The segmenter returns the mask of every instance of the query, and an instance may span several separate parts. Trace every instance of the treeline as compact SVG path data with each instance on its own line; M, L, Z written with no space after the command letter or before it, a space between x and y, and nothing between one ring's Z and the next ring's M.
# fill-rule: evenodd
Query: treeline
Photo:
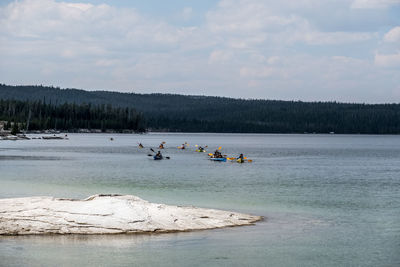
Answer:
M110 130L121 131L128 130L137 132L141 132L145 131L145 123L143 115L132 108L113 107L111 104L102 104L98 105L84 104L64 103L59 105L47 103L41 100L33 101L3 100L0 100L0 120L8 122L5 125L5 130L11 130L15 133L17 127L24 130L46 130L51 129L68 131L72 131L80 129L100 129L103 131Z
M106 104L121 108L134 107L143 114L146 119L146 125L149 130L160 131L199 132L273 133L327 133L332 132L346 134L400 134L400 104L366 104L327 102L314 102L236 99L220 97L175 95L171 94L142 94L101 91L87 91L75 89L64 89L42 86L10 86L0 84L0 99L39 100L46 99L46 102L56 106L66 102L78 104L91 103L96 106Z

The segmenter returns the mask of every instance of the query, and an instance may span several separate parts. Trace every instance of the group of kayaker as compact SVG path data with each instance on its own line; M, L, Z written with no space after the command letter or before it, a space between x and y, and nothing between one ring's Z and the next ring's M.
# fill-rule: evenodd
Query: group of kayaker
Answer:
M245 161L249 162L253 161L249 160L241 153L238 157L230 158L225 155L222 155L221 151L220 153L221 147L217 148L214 153L209 153L210 159L218 161L235 160L239 163L244 163ZM149 154L149 156L153 156L154 160L159 160L164 159L163 155L162 155L160 150L154 155ZM196 148L196 152L206 152L205 148L201 146L196 145L197 149ZM178 149L185 149L188 145L186 142L181 145L183 146L179 146ZM165 146L165 142L161 142L158 148L161 149L165 149L164 144ZM138 147L142 149L144 147L142 143L138 143ZM151 151L155 153L155 151L154 150L150 148ZM168 157L164 157L168 159L170 158Z

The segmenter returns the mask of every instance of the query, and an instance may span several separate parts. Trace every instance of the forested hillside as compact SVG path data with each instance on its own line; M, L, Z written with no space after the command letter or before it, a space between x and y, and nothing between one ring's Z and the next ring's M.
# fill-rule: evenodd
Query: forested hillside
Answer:
M8 122L5 125L5 130L10 130L11 125L21 125L20 130L40 130L55 129L59 130L72 131L80 129L99 129L103 131L110 130L118 131L129 130L137 132L143 132L145 127L142 115L132 108L123 108L119 107L115 108L110 105L100 104L102 105L64 103L59 105L49 104L44 103L40 100L34 101L29 101L7 100L0 99L0 120Z
M166 94L145 94L123 93L103 91L88 91L73 89L63 89L41 86L14 86L0 85L0 99L10 99L36 101L57 106L62 105L66 102L78 105L88 103L94 106L105 104L110 104L116 107L129 107L143 113L146 123L146 127L151 130L193 132L239 132L262 133L300 133L309 132L326 133L330 132L341 133L386 134L400 134L400 104L348 104L332 102L308 102L264 100L250 100L202 96L190 96Z

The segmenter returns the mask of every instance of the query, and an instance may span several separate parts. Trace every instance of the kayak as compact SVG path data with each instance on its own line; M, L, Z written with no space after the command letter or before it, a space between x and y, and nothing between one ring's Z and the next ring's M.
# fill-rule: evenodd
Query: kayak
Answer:
M206 152L206 150L198 150L197 148L196 152L201 152L199 153L203 152Z
M215 161L226 162L227 159L225 158L210 158L210 160Z
M162 160L163 159L162 155L161 157L157 156L153 156L153 159L156 160Z
M236 161L239 163L244 163L245 162L244 159L238 158Z

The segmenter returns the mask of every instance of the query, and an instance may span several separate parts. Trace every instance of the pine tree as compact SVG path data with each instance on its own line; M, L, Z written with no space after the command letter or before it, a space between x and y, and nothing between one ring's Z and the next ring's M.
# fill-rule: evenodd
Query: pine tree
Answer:
M13 126L11 132L12 135L17 135L15 134L19 133L19 129L18 124L14 119Z

